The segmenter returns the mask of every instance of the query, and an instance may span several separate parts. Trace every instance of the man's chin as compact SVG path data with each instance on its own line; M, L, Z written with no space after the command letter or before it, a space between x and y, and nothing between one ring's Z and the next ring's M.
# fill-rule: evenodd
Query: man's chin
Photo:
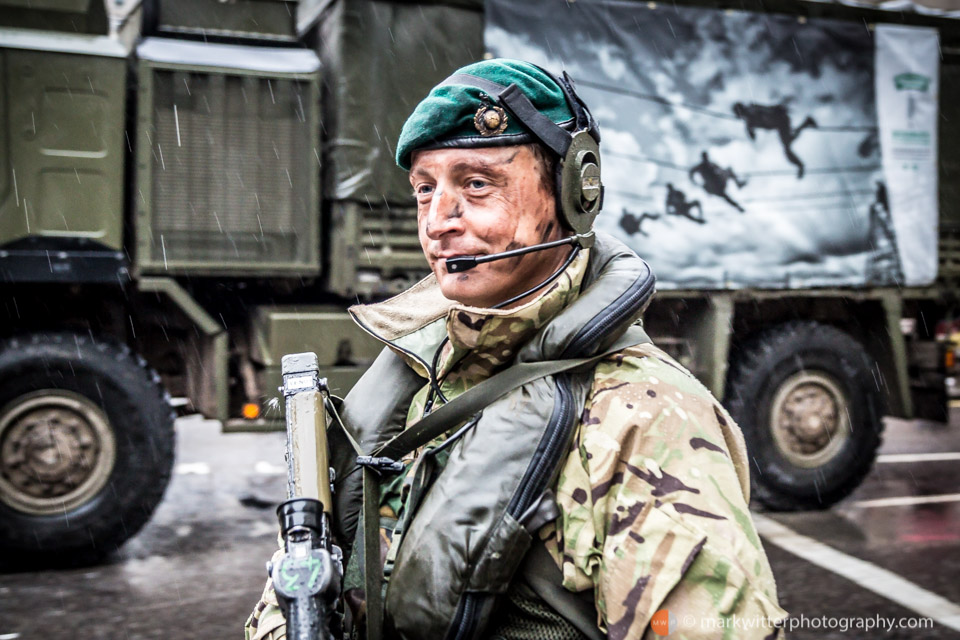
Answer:
M442 293L446 298L468 306L483 307L494 304L486 302L492 299L488 286L484 286L477 274L465 273L443 273L438 279Z

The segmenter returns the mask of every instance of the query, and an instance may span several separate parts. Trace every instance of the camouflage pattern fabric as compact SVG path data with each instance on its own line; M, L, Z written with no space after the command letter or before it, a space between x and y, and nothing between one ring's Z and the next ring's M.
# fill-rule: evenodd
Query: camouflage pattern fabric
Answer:
M672 639L784 638L782 631L771 626L787 617L778 604L773 575L749 514L749 465L742 433L724 409L690 373L656 346L646 343L611 356L598 363L571 452L562 466L555 490L562 516L539 531L563 575L564 586L572 591L593 590L598 624L612 640L659 637L648 627L655 612L666 608L682 624L668 636ZM538 298L516 309L501 311L455 306L445 319L449 341L441 355L439 373L443 394L450 400L503 368L521 346L577 296L588 259L584 251L558 280ZM409 470L382 488L381 515L402 518L417 452L405 458ZM413 399L406 421L409 427L422 417L430 392L426 384ZM251 634L248 626L247 640L283 637ZM276 606L266 605L260 619L270 617ZM442 437L426 446L439 445Z
M648 344L628 349L599 363L575 439L575 445L562 468L556 491L562 515L558 523L545 526L540 533L564 574L564 586L572 591L594 590L599 625L612 639L658 637L647 628L653 613L666 608L684 622L696 621L692 628L679 628L670 638L782 637L772 625L787 616L778 603L773 575L749 515L749 466L742 434L725 410L692 375L660 349ZM440 389L451 399L503 368L514 351L575 298L587 262L580 256L551 290L521 308L500 312L463 308L450 313L446 326L451 339L441 357L440 377L447 375ZM402 514L403 489L409 480L401 476L384 490L384 512ZM408 415L408 426L420 419L429 393L429 384L416 395Z
M286 636L285 619L278 605L277 598L272 585L272 581L268 577L262 596L244 625L245 635L243 640L284 640ZM282 551L278 550L270 560L275 563L280 561ZM282 546L282 539L277 538Z
M704 638L783 638L774 624L787 617L778 604L773 575L749 514L749 467L742 433L724 409L690 373L656 346L648 344L633 347L599 363L570 455L563 466L556 490L562 517L539 532L563 572L564 586L573 591L594 590L599 625L611 639L660 637L647 627L655 611L666 608L681 624L669 637L689 640Z

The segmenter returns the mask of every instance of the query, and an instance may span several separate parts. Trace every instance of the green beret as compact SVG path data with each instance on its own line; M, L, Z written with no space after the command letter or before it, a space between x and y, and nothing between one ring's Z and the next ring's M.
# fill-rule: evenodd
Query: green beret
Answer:
M478 86L490 81L505 88L514 83L539 112L560 126L573 124L574 116L566 100L564 92L553 78L537 66L523 61L507 59L492 59L462 67L446 80L432 89L426 98L420 102L403 126L397 145L396 163L405 170L410 170L412 152L416 150L452 147L482 147L516 145L536 142L535 138L525 126L496 103L496 95L491 95ZM465 85L463 76L469 76L480 81Z

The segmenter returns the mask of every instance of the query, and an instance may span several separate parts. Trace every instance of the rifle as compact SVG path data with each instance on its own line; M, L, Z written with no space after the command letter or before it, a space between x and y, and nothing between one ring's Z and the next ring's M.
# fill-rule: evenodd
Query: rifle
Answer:
M319 377L318 359L314 352L284 355L281 366L287 433L286 458L288 469L288 499L276 509L285 550L280 559L268 567L280 607L287 621L287 639L292 640L331 640L342 637L342 610L339 606L342 574L342 552L332 541L330 530L332 470L329 466L326 431L325 395L327 391L326 380Z

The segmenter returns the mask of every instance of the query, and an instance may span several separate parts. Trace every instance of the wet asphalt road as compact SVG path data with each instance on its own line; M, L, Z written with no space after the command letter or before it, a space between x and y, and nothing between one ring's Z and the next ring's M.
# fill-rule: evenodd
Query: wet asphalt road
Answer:
M264 564L277 546L273 504L282 499L284 490L282 434L220 434L218 424L188 418L178 421L178 457L176 471L163 503L145 529L102 566L61 570L7 572L0 575L0 640L226 639L242 637L243 622L259 596L265 576ZM852 496L829 511L760 515L758 525L779 585L781 603L800 627L787 636L794 639L899 638L960 639L960 458L931 460L930 453L960 452L960 410L953 409L951 426L889 420L881 458L868 479ZM896 619L893 626L927 624L927 628L846 629L842 625L878 624L878 617ZM727 638L745 637L750 634L733 630ZM931 614L942 622L920 623Z

